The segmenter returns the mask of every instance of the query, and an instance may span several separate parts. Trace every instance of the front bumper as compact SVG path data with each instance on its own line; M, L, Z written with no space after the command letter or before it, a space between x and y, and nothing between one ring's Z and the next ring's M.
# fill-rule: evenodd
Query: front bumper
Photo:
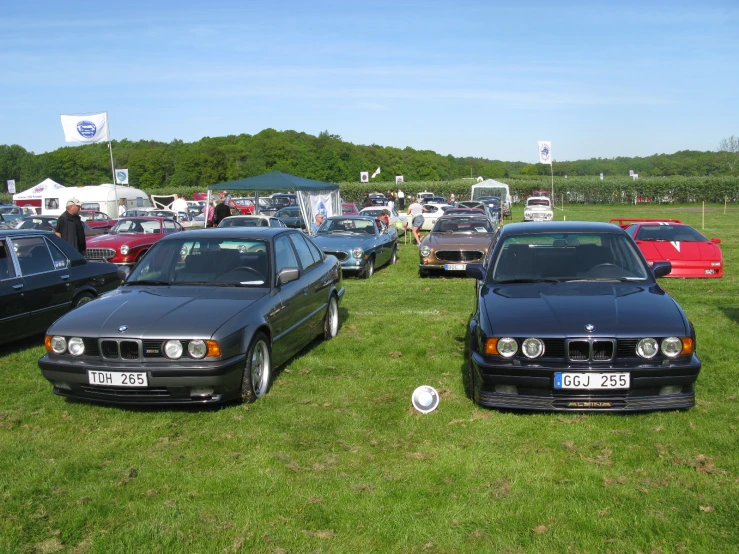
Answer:
M589 367L559 365L555 367L539 366L530 367L516 366L512 363L497 363L474 351L471 357L472 391L475 402L486 407L536 411L623 412L685 409L695 405L695 393L693 387L701 368L701 362L694 353L687 363L672 362L668 365L654 364L633 365L615 364ZM567 371L576 372L631 373L631 384L629 390L564 390L554 389L554 373ZM680 393L660 395L660 389L667 386L682 386Z
M216 404L239 398L246 355L240 355L224 360L184 364L173 361L164 363L116 362L70 358L52 358L47 354L38 361L43 376L53 384L55 394L72 398L109 404L130 405L151 405ZM113 387L89 385L87 370L122 372L146 372L148 387ZM193 394L193 388L213 389L212 394Z
M664 277L683 278L719 278L723 277L723 264L720 266L711 266L711 262L701 261L695 262L675 261L671 261L672 265L672 271ZM712 273L705 273L708 271Z

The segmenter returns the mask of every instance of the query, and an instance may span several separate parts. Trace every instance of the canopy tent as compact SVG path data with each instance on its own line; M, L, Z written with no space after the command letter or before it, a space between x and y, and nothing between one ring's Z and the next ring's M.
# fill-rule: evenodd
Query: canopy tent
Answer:
M336 184L313 180L280 172L272 172L265 174L229 182L220 183L208 186L208 204L210 204L210 194L212 190L229 191L242 190L255 191L256 207L258 211L258 191L284 192L296 192L302 216L309 230L316 214L321 213L326 217L341 214L341 202L339 192L339 186Z
M13 203L20 206L30 205L40 208L42 199L45 193L54 189L66 188L65 186L58 183L47 177L46 179L34 186L26 190L13 195Z

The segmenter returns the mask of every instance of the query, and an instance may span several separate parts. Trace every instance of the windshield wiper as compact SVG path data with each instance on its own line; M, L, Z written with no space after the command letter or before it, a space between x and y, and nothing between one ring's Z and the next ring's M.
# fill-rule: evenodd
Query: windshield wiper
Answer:
M136 281L126 282L125 285L159 285L168 286L173 284L167 281L153 280L138 280Z
M527 283L536 283L541 282L558 283L562 281L561 279L547 278L520 278L518 279L496 280L493 281L494 284Z

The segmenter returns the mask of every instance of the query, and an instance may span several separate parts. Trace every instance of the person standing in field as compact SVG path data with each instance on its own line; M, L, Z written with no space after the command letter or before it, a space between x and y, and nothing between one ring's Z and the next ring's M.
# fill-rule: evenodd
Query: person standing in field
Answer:
M398 189L397 193L397 197L400 211L405 209L405 196L404 192L400 189Z
M56 227L54 231L56 235L67 242L83 255L86 253L86 242L83 223L79 215L81 207L81 203L78 199L73 197L66 204L66 211L58 218Z
M188 208L187 202L180 194L175 194L175 199L171 205L172 210L178 212L187 212Z
M118 213L118 217L122 217L123 215L126 211L126 199L122 197L119 201L117 209Z
M415 200L409 206L407 214L412 217L412 231L417 243L417 245L421 245L420 229L424 222L423 213L423 209L421 205Z
M224 198L220 197L217 204L215 208L213 219L213 227L218 227L219 223L231 215L230 207L226 204Z

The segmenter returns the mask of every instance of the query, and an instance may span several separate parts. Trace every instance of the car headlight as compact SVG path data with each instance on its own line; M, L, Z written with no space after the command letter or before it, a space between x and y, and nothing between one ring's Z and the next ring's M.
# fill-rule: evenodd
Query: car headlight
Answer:
M509 358L515 355L518 349L517 341L513 338L507 337L498 339L497 348L499 354L505 358Z
M194 358L199 359L203 358L207 354L208 348L204 340L189 340L188 347L188 352L190 356Z
M357 247L352 252L353 257L357 259L363 258L362 257L364 253L362 249L363 248Z
M82 338L78 337L73 337L69 339L67 346L71 355L78 356L84 354L85 350L84 342L83 342Z
M658 350L658 345L656 340L652 338L646 338L640 340L637 345L636 350L637 354L642 358L651 359L657 354Z
M430 255L431 251L430 247L425 245L420 248L420 252L421 256L426 257Z
M57 354L62 354L66 351L67 347L67 343L65 337L59 336L52 336L50 342L52 351Z
M525 356L529 358L536 358L541 356L544 352L544 343L540 339L534 338L528 338L523 341L522 346L522 351Z
M669 337L662 340L661 345L661 350L663 354L669 358L677 357L681 353L683 348L683 344L680 338L676 337Z
M182 356L183 352L183 346L180 340L170 340L165 343L164 347L164 351L166 356L172 359L178 359Z
M120 251L122 255L128 255L129 251L129 246L127 245L123 245L122 247L121 245Z

